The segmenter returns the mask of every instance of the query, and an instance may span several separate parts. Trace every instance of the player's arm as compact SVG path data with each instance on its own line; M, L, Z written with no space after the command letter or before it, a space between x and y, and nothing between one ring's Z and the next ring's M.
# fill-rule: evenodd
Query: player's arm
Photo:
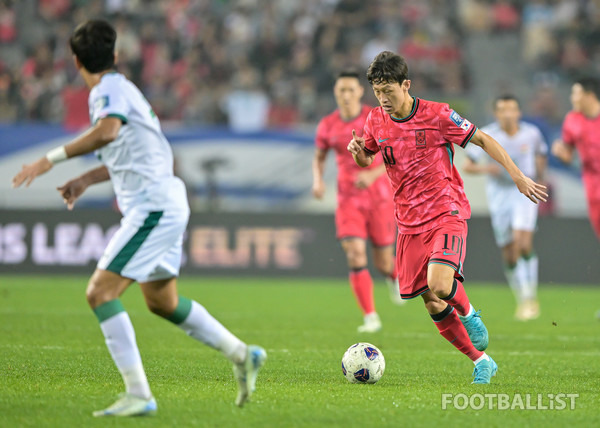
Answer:
M323 179L325 167L325 163L327 156L327 150L317 147L314 155L312 165L313 179L313 183L312 192L314 197L318 199L322 199L324 195L325 191L325 184Z
M503 167L505 168L517 186L520 192L529 198L533 202L537 204L540 200L545 202L547 197L546 186L536 183L531 179L523 174L521 170L517 167L508 154L496 140L484 132L478 129L471 139L472 143L479 146Z
M478 175L479 174L483 174L498 175L500 171L498 164L487 163L489 164L481 164L476 162L467 155L462 165L462 168L465 173Z
M69 210L73 209L75 202L84 192L91 185L109 180L110 176L108 170L105 166L101 166L85 173L80 176L68 181L68 182L57 188Z
M564 163L569 164L573 163L574 151L574 146L569 144L564 143L562 140L556 140L553 144L551 150L552 154Z
M116 139L121 126L121 119L113 117L107 117L100 120L86 132L79 136L69 143L51 150L43 157L31 164L24 165L21 170L12 180L12 187L18 187L25 182L27 188L36 177L45 173L51 169L54 164L70 158L86 154L100 148Z
M365 138L357 136L354 129L352 132L353 137L349 144L348 143L347 149L352 155L357 165L361 167L366 167L370 166L374 159L376 153L367 152L365 149Z

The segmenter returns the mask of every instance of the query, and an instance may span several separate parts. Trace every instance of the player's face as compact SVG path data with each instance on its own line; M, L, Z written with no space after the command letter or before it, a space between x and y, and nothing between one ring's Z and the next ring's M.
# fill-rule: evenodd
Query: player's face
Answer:
M364 93L364 89L360 83L359 80L353 77L341 77L337 79L334 88L334 94L338 107L343 110L354 110L360 105L360 101Z
M518 102L515 100L497 100L495 107L495 115L497 120L502 128L508 128L513 127L517 125L521 117L521 113Z
M380 105L386 113L396 117L403 117L403 107L409 99L408 89L410 88L410 80L404 80L402 84L396 82L392 83L388 83L384 82L372 85L373 90L375 95L378 100Z
M581 112L583 105L585 101L585 92L583 88L580 83L576 83L572 85L570 99L573 109L578 112Z

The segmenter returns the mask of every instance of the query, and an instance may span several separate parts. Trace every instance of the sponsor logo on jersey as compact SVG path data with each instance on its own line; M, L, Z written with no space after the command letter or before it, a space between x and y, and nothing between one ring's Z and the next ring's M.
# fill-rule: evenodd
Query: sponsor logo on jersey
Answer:
M425 148L426 146L426 134L425 130L416 130L415 133L415 140L416 148Z

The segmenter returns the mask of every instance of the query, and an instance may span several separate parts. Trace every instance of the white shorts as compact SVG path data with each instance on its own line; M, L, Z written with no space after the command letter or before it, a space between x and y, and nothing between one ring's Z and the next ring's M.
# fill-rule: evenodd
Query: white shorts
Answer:
M487 193L490 210L491 220L496 242L499 247L504 247L513 241L513 231L517 230L522 231L534 231L536 227L538 211L538 205L530 201L527 197L520 193L516 186L487 186Z
M160 211L148 211L141 209L134 209L121 220L121 226L111 239L98 263L97 268L116 273L123 277L132 279L140 283L170 278L178 276L181 263L183 239L189 216L189 212L180 210Z

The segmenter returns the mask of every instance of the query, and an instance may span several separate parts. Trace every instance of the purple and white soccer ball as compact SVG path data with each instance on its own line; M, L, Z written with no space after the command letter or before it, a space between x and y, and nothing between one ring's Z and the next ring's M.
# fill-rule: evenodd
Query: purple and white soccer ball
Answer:
M377 347L369 343L356 343L348 348L342 358L342 371L347 380L351 383L366 383L373 384L380 380L383 375L385 368L385 360L383 355Z

